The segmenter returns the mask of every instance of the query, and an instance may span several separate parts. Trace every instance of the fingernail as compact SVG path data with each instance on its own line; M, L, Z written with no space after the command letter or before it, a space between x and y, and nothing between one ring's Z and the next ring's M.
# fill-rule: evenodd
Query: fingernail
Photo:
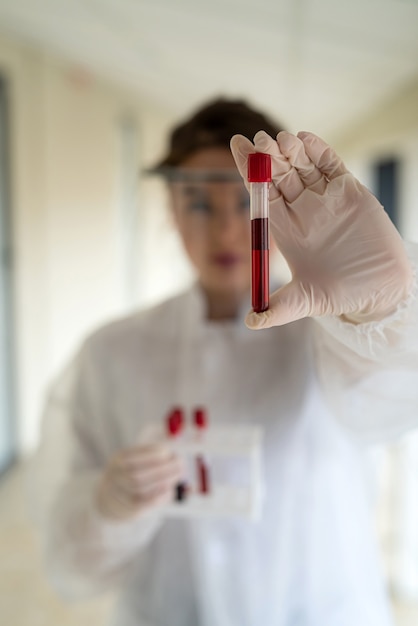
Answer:
M267 320L267 316L263 313L256 313L253 311L246 316L245 323L248 328L252 330L258 330L264 328Z
M254 136L254 137L253 141L255 142L257 138L258 140L268 138L266 139L271 139L271 137L263 130L259 130Z

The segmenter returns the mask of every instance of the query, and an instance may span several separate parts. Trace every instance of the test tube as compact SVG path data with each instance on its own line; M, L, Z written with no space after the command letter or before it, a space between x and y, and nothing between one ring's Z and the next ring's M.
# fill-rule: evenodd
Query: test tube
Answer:
M170 437L174 437L178 435L182 431L184 424L184 418L182 409L178 408L174 408L167 417L166 424L167 433Z
M171 438L178 436L182 432L184 425L184 419L183 410L179 408L174 408L169 414L166 419L166 429L167 435ZM180 502L186 499L188 490L187 483L182 481L177 484L175 488L175 492L174 496L176 501Z
M206 495L210 493L210 473L208 465L202 455L198 455L196 458L196 466L198 482L198 491L202 494ZM201 434L208 426L207 413L205 409L200 407L196 409L195 408L193 421L196 428Z
M269 184L271 180L271 155L262 153L253 153L248 156L248 181L250 185L250 208L251 230L252 268L252 306L254 311L258 313L267 310L269 306Z
M199 484L198 488L200 493L206 495L210 493L209 472L208 466L205 462L203 457L199 455L196 459L198 479Z
M205 409L203 408L197 408L194 412L194 424L198 430L202 431L203 430L207 428L207 414Z

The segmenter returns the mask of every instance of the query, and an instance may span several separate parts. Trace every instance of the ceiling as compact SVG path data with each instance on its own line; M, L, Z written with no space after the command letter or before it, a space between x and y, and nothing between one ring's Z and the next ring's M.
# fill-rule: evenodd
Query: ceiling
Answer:
M291 130L308 129L324 135L341 129L365 114L418 75L418 0L260 0L253 2L245 0L45 0L0 0L0 31L43 47L93 72L138 90L147 100L177 116L187 113L204 99L221 94L245 97L262 106Z

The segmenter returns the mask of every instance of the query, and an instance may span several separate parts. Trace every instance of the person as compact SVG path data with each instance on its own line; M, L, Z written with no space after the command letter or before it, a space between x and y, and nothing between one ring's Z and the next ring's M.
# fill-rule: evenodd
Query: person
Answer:
M418 341L414 247L404 243L376 198L350 174L332 148L312 133L289 134L244 101L219 98L202 106L173 130L166 157L152 169L167 181L173 217L187 254L196 271L196 281L190 289L160 304L105 325L85 340L75 359L52 386L46 404L41 457L50 439L57 450L57 422L68 424L65 437L70 447L70 460L49 501L44 524L46 566L53 585L68 598L83 597L113 587L120 591L113 624L126 626L389 626L392 618L371 520L362 456L363 445L395 436L417 425ZM212 423L256 424L264 428L263 461L265 500L260 519L256 524L243 518L169 518L163 513L184 473L179 459L162 440L155 442L140 437L150 423L160 424L174 405L189 406L206 406ZM250 230L246 171L248 155L256 151L272 155L270 206L272 236L289 266L292 278L271 295L269 310L258 314L250 310ZM61 470L57 464L48 474L57 476Z

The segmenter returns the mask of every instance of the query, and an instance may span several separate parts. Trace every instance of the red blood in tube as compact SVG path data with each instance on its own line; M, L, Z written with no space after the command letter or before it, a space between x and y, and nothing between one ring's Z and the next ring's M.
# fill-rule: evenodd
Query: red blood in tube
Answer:
M175 436L180 433L183 427L184 422L183 413L181 409L173 409L171 413L168 415L166 425L169 436Z
M194 415L194 423L197 428L202 430L206 428L207 426L207 415L205 409L201 408L195 410Z
M196 460L197 464L199 483L199 489L200 493L207 494L209 493L209 482L208 469L202 457L198 456Z
M169 414L166 419L166 429L168 436L172 438L177 436L182 430L184 425L184 417L182 409L178 408L174 408ZM184 482L180 482L175 486L174 493L174 499L179 502L184 501L187 497L187 484Z
M269 247L268 218L256 218L251 221L252 264L252 305L255 312L261 312L267 310L269 305Z
M182 430L184 423L184 418L183 411L180 409L175 409L173 412L173 418L178 429L180 431Z

